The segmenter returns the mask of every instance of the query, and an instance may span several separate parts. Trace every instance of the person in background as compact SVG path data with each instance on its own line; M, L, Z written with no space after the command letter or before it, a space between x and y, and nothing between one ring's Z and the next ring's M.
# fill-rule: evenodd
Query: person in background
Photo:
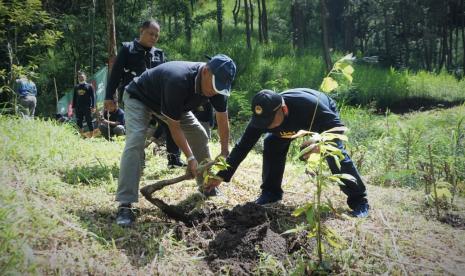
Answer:
M95 111L95 94L94 89L91 84L86 82L87 78L85 72L78 72L78 79L79 83L74 87L74 91L72 104L72 108L74 109L80 133L83 134L83 118L85 117L89 133L91 133L92 137L93 130L92 115Z
M109 76L108 81L105 99L107 101L114 100L116 91L118 91L118 100L123 98L124 89L134 78L139 76L145 71L160 65L167 61L163 50L155 47L160 35L160 27L157 21L153 20L146 20L139 26L139 38L129 42L123 42L122 46L117 55ZM166 134L168 166L171 167L181 167L186 165L180 159L181 152L174 142L168 129L165 123L162 127ZM121 103L123 108L125 103Z
M21 75L19 79L16 79L17 87L17 92L19 96L19 103L28 111L27 114L23 114L25 117L32 118L34 117L37 103L37 89L35 83L31 80L25 75Z
M320 133L335 127L344 126L339 117L335 101L324 93L306 88L297 88L278 93L268 90L263 90L256 94L252 100L252 118L249 122L242 136L233 149L226 161L231 166L217 174L222 180L212 178L207 185L206 190L216 187L223 181L229 182L238 167L262 135L266 134L264 141L261 195L255 202L260 205L277 202L282 199L283 191L281 187L287 154L292 140L292 135L301 130L308 130ZM328 158L327 162L332 173L337 174L343 173L352 175L356 179L356 183L342 178L344 185L340 187L347 196L347 203L352 210L351 214L356 217L368 217L369 207L365 186L362 179L345 149L342 141L335 140L336 145L342 152L344 159L340 161L340 168L333 158ZM304 141L303 146L311 145Z
M105 138L105 139L110 140L112 136L118 136L125 135L125 126L124 111L118 107L118 103L116 103L115 106L110 107L109 110L105 109L103 113L103 118L101 119L99 128L101 133Z

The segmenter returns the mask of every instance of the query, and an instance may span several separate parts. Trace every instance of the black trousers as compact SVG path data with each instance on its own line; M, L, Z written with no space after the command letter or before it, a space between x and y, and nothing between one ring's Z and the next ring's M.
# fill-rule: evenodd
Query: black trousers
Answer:
M166 146L168 158L168 162L171 163L176 163L179 161L181 153L180 150L174 141L172 137L171 133L167 124L161 120L156 117L155 117L158 124L157 128L153 134L154 138L160 138L163 134L163 132L166 136Z
M263 164L262 178L263 182L262 187L261 185L262 190L282 195L283 191L281 187L282 180L285 167L287 153L292 140L281 138L272 134L268 134L264 141ZM344 173L349 174L356 178L357 183L345 180L342 180L345 185L341 186L341 190L348 196L347 201L349 207L353 209L361 203L366 203L366 188L362 180L358 171L355 167L350 157L347 153L342 142L340 141L336 141L338 147L342 152L344 156L344 159L340 161L341 169L338 168L333 158L328 158L327 162L332 173L335 174Z
M87 118L86 119L86 121L89 131L93 131L94 128L93 127L92 118L91 109L86 109L82 110L80 109L76 109L76 112L77 124L80 130L81 129L83 128L83 117Z

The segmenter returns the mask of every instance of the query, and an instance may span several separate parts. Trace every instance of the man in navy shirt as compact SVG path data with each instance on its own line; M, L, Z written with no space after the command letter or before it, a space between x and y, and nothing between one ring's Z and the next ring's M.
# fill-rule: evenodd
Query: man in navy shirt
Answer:
M110 140L112 136L120 136L125 134L125 128L124 126L125 122L124 115L124 111L119 107L117 102L114 107L110 107L109 109L104 111L103 116L100 123L99 129L103 136L108 140Z
M86 82L86 74L83 72L79 72L78 77L79 83L74 88L74 92L73 97L72 106L75 110L77 120L77 124L79 128L81 133L83 132L83 117L85 117L90 134L93 132L92 113L95 112L95 96L94 89L91 84Z
M282 199L283 190L281 186L288 149L292 140L291 136L301 130L307 130L311 127L311 131L320 133L331 128L343 126L338 113L334 100L323 93L314 90L303 88L297 88L285 91L279 94L269 90L264 90L255 95L252 101L252 118L242 136L228 157L227 162L230 166L227 170L221 171L217 175L224 181L229 182L235 171L246 156L259 139L262 134L267 133L264 142L262 184L262 194L255 202L261 205L276 202ZM349 156L345 150L342 141L335 141L345 158L340 161L341 166L340 170L332 158L327 159L328 165L333 173L346 173L352 175L358 183L343 180L345 185L340 188L348 197L347 202L354 216L361 217L367 217L369 207L366 196L366 188L358 172ZM210 179L207 190L219 185L222 180ZM315 118L312 126L312 118L315 113Z
M126 144L122 155L116 200L120 203L116 221L120 226L129 226L134 222L135 216L131 208L131 204L138 201L139 184L143 162L146 130L153 114L168 124L170 132L175 142L187 158L188 165L187 169L197 181L199 188L203 187L203 180L201 175L196 175L197 164L210 157L207 133L192 113L196 107L209 101L215 109L221 146L221 154L226 157L229 153L229 128L227 108L227 101L236 72L236 67L234 63L229 57L220 54L213 57L206 63L179 61L168 62L146 71L132 81L126 88L123 98L125 105L126 133Z

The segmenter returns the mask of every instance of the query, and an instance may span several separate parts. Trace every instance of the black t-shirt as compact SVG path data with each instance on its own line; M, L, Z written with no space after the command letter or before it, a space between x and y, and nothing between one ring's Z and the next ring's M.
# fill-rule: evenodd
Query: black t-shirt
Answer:
M231 166L226 170L218 173L225 181L229 181L237 168L259 139L263 133L270 133L282 138L287 138L293 135L299 130L308 130L310 126L315 109L318 103L314 120L311 131L318 132L322 132L330 129L334 127L343 126L338 113L335 102L330 97L323 93L313 90L305 88L297 88L281 92L289 111L283 122L279 127L272 129L260 129L252 127L249 121L244 133L233 149L226 162Z
M105 111L103 115L104 117L104 119L106 119L112 122L119 122L121 126L125 124L124 113L124 112L122 109L118 108L115 112L111 112ZM109 120L108 117L108 112L109 114Z
M88 83L83 83L75 86L74 90L72 106L76 109L79 110L84 110L92 108L96 107L95 106L95 95L93 87Z
M209 101L217 112L227 112L227 97L223 95L219 94L209 98L202 95L200 87L200 69L206 63L179 61L174 61L165 63L144 72L140 77L136 77L126 88L130 96L139 100L153 111L164 115L174 120L180 120L182 113L193 110L197 107L204 104Z

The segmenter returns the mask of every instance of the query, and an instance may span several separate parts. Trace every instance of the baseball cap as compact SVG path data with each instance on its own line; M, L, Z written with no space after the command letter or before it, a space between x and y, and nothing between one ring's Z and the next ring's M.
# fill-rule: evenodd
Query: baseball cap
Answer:
M256 128L266 129L272 123L277 110L283 105L283 99L281 95L270 90L262 90L253 97L251 106L253 115L252 116L251 125Z
M218 54L210 58L211 57L206 56L209 60L207 63L208 68L209 68L213 75L212 78L212 82L214 90L218 93L226 96L230 96L231 88L232 81L234 80L236 73L236 66L231 58L223 54Z

